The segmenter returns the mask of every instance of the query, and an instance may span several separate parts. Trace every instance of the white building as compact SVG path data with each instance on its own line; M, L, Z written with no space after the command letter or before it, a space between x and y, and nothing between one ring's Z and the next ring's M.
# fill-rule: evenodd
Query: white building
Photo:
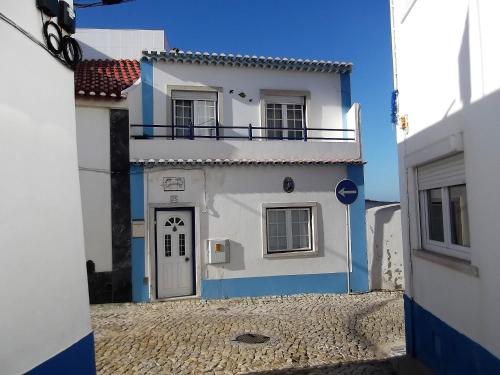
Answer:
M2 48L0 65L3 75L0 90L0 155L4 161L0 186L0 206L2 217L0 228L2 243L0 254L0 294L2 298L0 313L0 373L5 375L30 374L95 374L93 334L90 322L85 264L83 229L78 175L73 87L73 71L58 57L49 52L42 35L43 25L40 12L33 1L6 0L0 3L0 31Z
M192 295L211 298L347 291L347 233L346 208L336 200L334 192L337 183L348 176L359 185L360 195L351 208L350 223L352 231L350 284L353 291L368 290L363 174L359 127L359 105L350 105L350 64L344 63L170 51L145 53L140 64L141 79L111 98L109 87L87 99L84 78L80 83L77 117L81 174L88 173L94 181L82 187L82 194L88 196L86 230L89 238L97 233L107 245L98 240L86 251L93 272L89 274L91 301L117 301L112 289L131 286L133 301L146 301L176 296ZM101 131L110 128L110 111L118 116L115 135ZM100 223L113 221L113 211L119 224L106 233ZM116 169L102 160L120 160ZM103 143L103 152L97 152L96 142ZM108 191L117 199L109 205ZM120 138L120 146L114 147L113 137ZM130 136L130 142L125 145L123 139ZM98 217L103 207L107 214ZM127 164L125 181L124 157Z
M139 60L141 57L142 50L161 49L168 49L167 39L164 30L148 30L126 29L106 29L76 28L75 38L81 47L84 60L107 60L126 59Z
M500 3L496 1L450 0L392 1L393 42L396 88L399 92L399 116L398 141L405 264L405 308L408 352L439 374L500 374L500 327L497 320L500 315L500 252L498 248L500 201L496 195L500 180L497 170L500 158L497 142L500 137L500 75L498 71L500 56L498 46Z

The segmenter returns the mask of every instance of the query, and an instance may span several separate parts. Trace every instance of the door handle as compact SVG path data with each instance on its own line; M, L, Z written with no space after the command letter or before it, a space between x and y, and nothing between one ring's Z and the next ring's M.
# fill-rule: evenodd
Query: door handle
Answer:
M187 262L191 259L189 257L185 257L185 261Z

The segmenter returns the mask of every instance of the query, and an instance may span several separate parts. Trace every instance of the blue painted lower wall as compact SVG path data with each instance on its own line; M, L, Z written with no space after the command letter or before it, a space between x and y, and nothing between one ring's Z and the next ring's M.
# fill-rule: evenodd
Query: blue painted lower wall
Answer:
M224 279L202 280L202 291L201 295L203 299L221 299L235 297L253 297L279 295L289 295L305 293L345 293L347 289L347 282L346 273L328 273L324 274L314 274L271 276L240 278Z
M148 286L147 281L145 284L145 258L144 254L145 248L145 242L144 238L132 238L132 298L133 302L149 302L149 297Z
M93 333L90 333L71 346L26 373L30 375L51 375L60 374L87 375L96 374L95 360L94 341Z
M364 176L364 166L361 164L349 164L347 167L347 177L355 183L358 187L358 197L354 203L350 207L350 217L351 245L352 270L350 283L352 292L365 292L369 290L368 273L367 242L366 235L366 216L365 199Z
M405 320L408 352L423 363L437 374L469 375L478 374L484 375L495 374L500 374L500 359L469 338L448 325L405 295Z

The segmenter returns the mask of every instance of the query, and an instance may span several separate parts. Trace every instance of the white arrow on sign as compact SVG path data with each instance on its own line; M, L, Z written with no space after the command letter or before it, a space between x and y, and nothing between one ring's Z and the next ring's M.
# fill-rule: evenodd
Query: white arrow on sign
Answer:
M345 190L345 188L342 188L339 192L339 194L343 197L347 196L345 195L350 195L355 194L358 192L354 190Z

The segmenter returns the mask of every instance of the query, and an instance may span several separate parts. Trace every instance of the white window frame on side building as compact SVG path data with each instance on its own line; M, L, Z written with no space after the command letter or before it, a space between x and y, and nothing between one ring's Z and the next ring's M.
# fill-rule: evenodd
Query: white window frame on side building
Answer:
M317 256L319 247L318 244L318 235L317 226L318 217L317 202L306 202L302 203L266 203L262 204L262 227L263 249L263 257L269 258L299 256ZM285 211L286 215L286 234L287 248L278 250L269 250L269 232L268 213L273 210ZM293 235L291 225L291 212L294 210L300 210L302 209L307 210L309 214L309 234L309 246L304 248L293 248Z
M470 261L470 229L468 215L467 193L465 192L463 205L462 230L469 246L464 246L454 243L452 237L452 214L450 196L450 189L458 187L466 187L464 159L463 153L462 153L417 167L417 176L421 239L423 249L444 255ZM430 195L432 191L441 198L442 234L443 232L442 240L431 239L430 206Z

